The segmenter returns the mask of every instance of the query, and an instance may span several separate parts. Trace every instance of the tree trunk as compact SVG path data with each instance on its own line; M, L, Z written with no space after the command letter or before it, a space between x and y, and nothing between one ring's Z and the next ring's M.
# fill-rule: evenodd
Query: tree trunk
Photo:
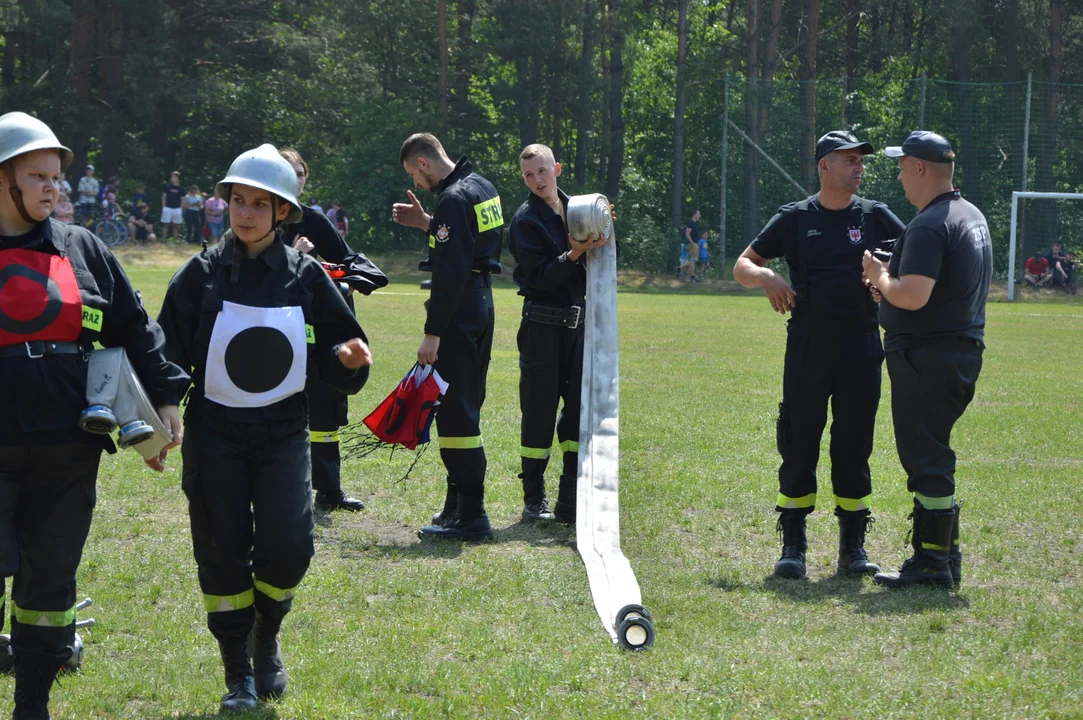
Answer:
M438 109L441 132L446 131L448 124L448 109L449 105L448 90L448 64L449 60L447 30L447 0L437 0L437 17L439 56L438 85Z
M620 179L623 167L625 143L622 113L623 69L622 55L624 43L624 33L620 17L620 8L621 0L609 0L612 45L610 55L610 115L611 139L607 178L605 195L611 200L615 200L618 195Z
M761 89L758 82L760 70L759 44L760 20L762 7L761 0L749 0L749 12L746 36L746 59L747 75L745 105L746 125L754 141L760 117L759 106ZM745 236L750 239L756 236L760 229L758 200L759 180L759 156L753 148L744 142L745 151L744 166L745 192L744 201Z
M959 166L962 172L963 189L969 201L982 208L980 193L980 175L976 160L979 154L974 138L974 123L973 90L971 84L971 48L974 36L978 30L980 18L980 8L971 0L961 0L955 7L953 14L956 73L956 79L959 83L959 95L958 115L960 123L960 134L961 146L959 156Z
M5 88L9 88L15 84L15 54L18 32L13 30L4 33L4 47L2 63L0 67L0 77Z
M471 118L469 98L469 89L472 78L473 54L472 22L476 11L476 0L457 0L457 29L458 47L452 104L454 116L451 123L456 131L453 135L458 146L465 138L460 137L460 131L468 127Z
M840 128L847 128L846 114L847 100L854 87L854 78L857 72L859 57L859 33L861 0L846 0L845 5L847 15L846 20L845 49L845 84L843 97L840 104Z
M576 118L576 146L574 175L577 189L582 191L586 184L586 172L588 149L588 136L592 114L593 86L593 48L594 26L596 19L595 6L592 0L587 0L584 5L582 36L583 41L580 65L579 97Z
M806 182L806 189L818 186L818 177L815 165L816 124L817 116L817 43L819 31L821 0L805 0L805 10L800 42L804 45L804 53L800 76L802 81L801 87L803 124L803 136L800 145L800 158Z
M1039 90L1044 99L1039 106L1041 114L1036 163L1036 182L1035 191L1051 192L1057 190L1054 168L1056 154L1057 114L1059 96L1057 84L1062 71L1064 38L1063 33L1064 0L1050 0L1049 53L1044 62L1046 86ZM1057 202L1043 201L1035 209L1033 215L1037 217L1037 236L1045 246L1058 241L1057 226Z
M555 37L552 50L553 54L550 63L550 75L552 83L549 89L551 130L551 148L557 160L562 157L564 109L564 92L563 81L565 66L564 46L565 42L563 22L563 3L557 3L554 10L555 16Z
M603 0L600 5L601 11L600 38L600 64L602 75L603 96L602 101L602 140L599 154L598 187L603 188L607 187L608 165L608 155L612 132L610 117L610 98L611 88L610 81L609 46L610 42L609 29L609 10L607 2Z
M678 10L678 49L676 73L676 93L674 119L674 156L673 179L671 198L671 223L675 228L681 225L683 210L683 190L685 162L684 149L684 128L687 41L687 10L688 0L677 0Z
M72 88L75 98L75 105L69 110L80 117L91 111L91 83L94 53L94 35L96 23L97 6L94 1L73 3L72 8L73 15L71 47L71 69L70 73ZM81 170L86 163L93 128L87 123L79 123L74 126L70 146L75 156L71 176L74 181L83 174Z

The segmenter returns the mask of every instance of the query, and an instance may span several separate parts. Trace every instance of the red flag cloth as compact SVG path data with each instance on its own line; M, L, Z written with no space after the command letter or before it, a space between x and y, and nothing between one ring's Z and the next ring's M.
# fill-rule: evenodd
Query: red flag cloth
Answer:
M380 440L388 444L397 444L411 450L430 440L430 428L440 399L446 392L448 385L431 366L415 364L389 396L378 405L376 409L363 420L364 425Z

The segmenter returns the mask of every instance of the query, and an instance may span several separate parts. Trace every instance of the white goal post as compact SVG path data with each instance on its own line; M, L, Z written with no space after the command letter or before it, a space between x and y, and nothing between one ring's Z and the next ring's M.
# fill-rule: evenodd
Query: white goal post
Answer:
M1055 200L1083 200L1083 194L1071 193L1021 191L1013 191L1012 195L1010 221L1011 225L1010 234L1008 269L1008 282L1007 297L1009 301L1014 301L1015 271L1015 265L1017 238L1017 220L1018 202L1020 198L1041 198Z

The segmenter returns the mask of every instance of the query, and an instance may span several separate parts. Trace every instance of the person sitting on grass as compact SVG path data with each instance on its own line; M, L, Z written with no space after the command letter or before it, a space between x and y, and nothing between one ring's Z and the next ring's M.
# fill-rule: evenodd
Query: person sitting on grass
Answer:
M1026 261L1025 265L1024 280L1037 288L1047 287L1052 277L1048 261L1042 253L1039 251Z
M134 205L127 221L129 236L135 240L143 244L150 242L157 242L157 237L153 230L153 223L148 219L149 205L145 200Z
M1065 276L1064 285L1066 292L1070 294L1076 294L1076 286L1078 269L1075 262L1075 252L1069 249L1065 254L1065 259L1059 262Z

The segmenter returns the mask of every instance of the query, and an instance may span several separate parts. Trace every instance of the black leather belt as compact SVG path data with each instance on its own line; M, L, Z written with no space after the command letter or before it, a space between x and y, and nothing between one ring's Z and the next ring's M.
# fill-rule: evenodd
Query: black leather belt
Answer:
M19 357L39 358L49 355L76 354L89 354L92 348L77 342L67 342L34 340L14 345L0 347L0 358Z
M571 329L576 329L580 327L583 314L583 307L579 305L560 307L542 305L526 302L523 308L523 317L533 322L549 325L559 326Z

